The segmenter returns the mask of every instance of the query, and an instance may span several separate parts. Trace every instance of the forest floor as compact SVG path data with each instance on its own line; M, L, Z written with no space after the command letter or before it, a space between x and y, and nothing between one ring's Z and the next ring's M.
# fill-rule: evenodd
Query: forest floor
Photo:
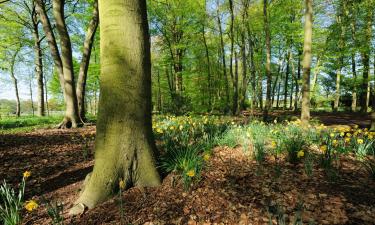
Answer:
M288 225L301 217L303 224L375 224L375 182L370 180L361 167L350 155L342 159L338 176L330 177L319 167L314 167L312 176L307 176L301 166L284 163L276 167L275 159L269 157L263 165L259 165L240 148L215 148L206 168L203 172L200 181L196 183L187 191L177 179L177 175L169 174L164 180L161 186L154 188L132 188L122 193L122 210L120 204L119 195L80 216L70 217L67 214L78 194L84 178L92 169L93 163L92 151L95 127L91 126L74 130L41 129L32 132L0 135L0 179L14 185L20 182L24 171L29 170L32 174L26 184L26 199L36 199L39 203L46 199L63 203L64 224L216 224L269 224L271 219L275 225L278 217L284 217ZM367 125L368 121L363 115L341 114L317 114L318 119L327 124L354 124ZM52 224L43 203L39 208L31 213L24 213L24 224Z

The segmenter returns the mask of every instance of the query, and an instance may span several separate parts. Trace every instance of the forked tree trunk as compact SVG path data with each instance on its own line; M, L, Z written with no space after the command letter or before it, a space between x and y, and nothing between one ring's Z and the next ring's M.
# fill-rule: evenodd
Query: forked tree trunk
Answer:
M305 16L304 40L303 67L302 90L302 100L301 117L301 121L303 125L308 125L310 118L310 74L311 66L312 34L312 17L313 13L312 4L312 0L305 0L306 7Z
M137 186L155 186L160 184L160 178L155 165L154 154L156 149L152 132L151 119L151 70L150 49L146 5L146 0L99 0L101 52L101 79L99 107L97 126L97 134L95 146L95 163L93 171L81 195L76 202L75 206L70 210L70 214L81 213L85 207L92 208L109 197L119 184L119 180L123 179L126 183Z
M87 74L90 62L91 51L94 43L95 35L99 21L98 6L97 0L95 0L94 5L93 15L91 20L89 24L84 43L83 50L79 73L78 77L76 90L78 107L80 118L84 121L86 120L85 113L85 90L86 86Z

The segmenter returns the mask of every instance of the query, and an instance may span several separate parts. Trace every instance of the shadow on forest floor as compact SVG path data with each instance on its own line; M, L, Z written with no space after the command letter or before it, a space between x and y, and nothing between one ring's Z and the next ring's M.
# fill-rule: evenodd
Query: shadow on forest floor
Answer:
M216 148L207 168L202 175L202 179L188 191L184 191L181 182L174 182L178 178L173 174L167 176L160 187L143 189L133 188L123 193L124 211L123 223L142 224L151 221L155 224L198 224L220 222L227 224L268 224L270 215L275 220L275 213L283 212L287 217L287 221L293 221L298 213L302 213L302 220L306 223L312 219L317 224L375 224L375 183L368 180L367 175L356 161L346 155L343 159L338 178L333 180L328 178L323 170L315 165L312 177L308 177L301 166L294 166L286 163L282 163L277 174L274 161L271 157L261 167L240 149ZM74 130L64 130L48 129L27 133L0 135L0 180L5 179L13 185L20 181L25 170L30 170L32 175L27 183L27 198L40 199L41 195L46 198L64 203L64 218L74 224L117 224L120 219L118 196L80 216L71 218L66 214L76 197L82 182L87 173L91 171L93 163L92 159L93 139L95 128L91 126ZM360 124L364 126L369 124L369 117L358 114L353 115L341 113L334 115L314 112L313 117L319 117L325 124ZM42 205L35 213L25 215L25 224L49 224L50 221ZM281 112L273 112L272 116L283 116Z

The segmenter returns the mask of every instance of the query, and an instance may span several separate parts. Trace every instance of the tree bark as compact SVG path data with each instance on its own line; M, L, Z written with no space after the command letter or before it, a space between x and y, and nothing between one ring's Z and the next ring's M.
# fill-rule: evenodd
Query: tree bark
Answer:
M92 208L109 197L118 186L120 180L135 186L155 186L160 184L160 178L155 165L154 155L156 148L153 136L151 122L151 60L146 5L146 0L99 0L101 52L101 92L97 125L97 134L95 146L95 163L94 168L82 193L69 213L74 214L83 212L85 207Z
M306 7L305 14L305 21L304 36L303 67L302 90L302 100L301 117L301 121L303 125L308 125L310 118L310 78L312 47L312 19L313 15L312 0L305 0Z
M77 98L78 109L81 120L84 121L86 120L85 113L85 90L86 86L87 74L90 62L90 58L93 45L95 38L95 34L98 26L99 20L98 4L97 0L95 0L94 5L93 15L87 29L86 35L83 48L83 52L81 61L76 90Z

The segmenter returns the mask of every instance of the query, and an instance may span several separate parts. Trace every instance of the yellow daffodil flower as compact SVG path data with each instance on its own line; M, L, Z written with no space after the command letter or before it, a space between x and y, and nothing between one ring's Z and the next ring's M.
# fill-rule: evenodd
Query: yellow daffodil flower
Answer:
M300 158L304 156L304 152L305 151L302 150L298 151L297 156L297 158Z
M24 206L24 207L27 211L31 212L38 207L38 204L33 200L29 200L28 202L27 200Z

